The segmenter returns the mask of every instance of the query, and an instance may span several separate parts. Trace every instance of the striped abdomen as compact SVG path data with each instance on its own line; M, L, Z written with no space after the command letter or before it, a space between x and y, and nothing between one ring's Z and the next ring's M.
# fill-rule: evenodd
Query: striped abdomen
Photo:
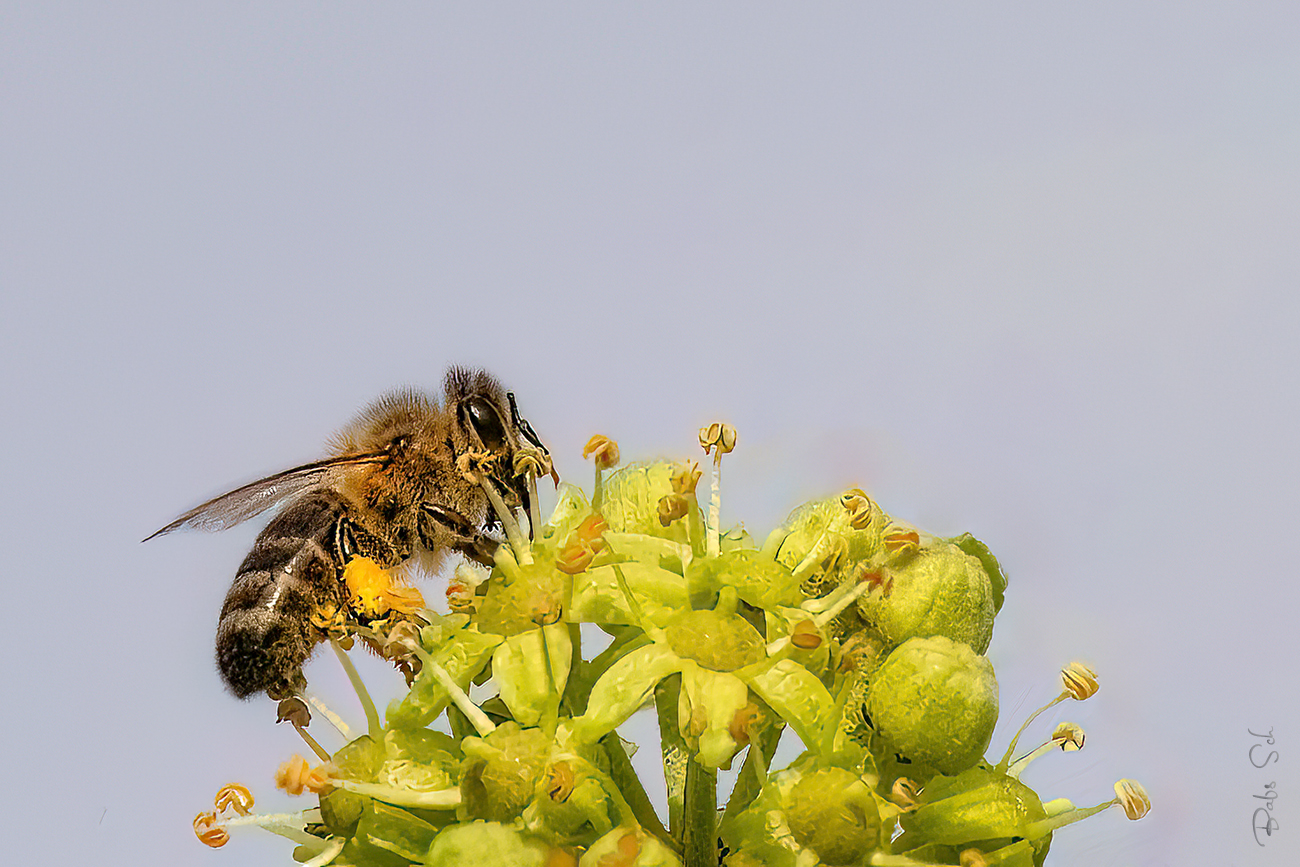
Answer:
M292 696L306 686L301 667L324 634L311 621L318 608L336 608L345 602L340 576L345 557L348 502L333 490L316 490L294 501L263 530L240 568L223 604L216 637L216 659L224 681L233 693L243 699L264 690L274 699Z

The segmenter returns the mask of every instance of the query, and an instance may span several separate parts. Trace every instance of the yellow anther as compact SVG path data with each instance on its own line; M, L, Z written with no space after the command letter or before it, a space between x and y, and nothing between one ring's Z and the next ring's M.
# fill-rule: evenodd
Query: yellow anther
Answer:
M575 575L585 571L595 557L595 551L582 539L574 537L558 554L556 560L556 568L569 575Z
M911 554L919 550L920 542L919 532L904 528L895 528L884 535L884 544L887 550L896 554Z
M711 449L716 447L718 454L730 453L735 447L737 440L737 433L735 428L728 424L716 422L699 430L699 443L707 455Z
M567 800L572 792L575 782L575 775L572 767L567 761L557 761L548 766L545 773L546 778L545 782L547 796L554 802L561 803Z
M1129 820L1137 820L1143 818L1151 810L1151 801L1144 788L1137 781L1129 779L1121 779L1114 786L1118 801Z
M216 815L211 812L205 812L197 815L193 822L193 829L199 840L209 847L218 848L225 845L229 840L229 834L217 821Z
M230 810L242 816L248 815L251 811L254 804L254 799L249 789L241 784L233 783L220 788L215 798L214 804L218 813Z
M538 477L549 474L552 469L550 458L548 454L537 447L525 446L516 451L513 464L514 476L520 476L531 474Z
M1071 663L1061 671L1061 678L1066 693L1071 697L1080 701L1088 699L1098 691L1099 687L1096 674L1091 668L1084 664L1076 661Z
M791 632L790 638L791 644L800 649L807 650L814 649L820 646L823 640L821 635L812 619L805 619L796 624Z
M1082 749L1085 739L1085 732L1079 725L1069 722L1063 722L1053 731L1052 741L1060 741L1060 748L1064 751L1076 751Z
M608 544L603 535L608 529L608 524L600 513L593 513L584 519L574 531L574 537L592 549L592 551L598 554L607 548Z
M598 434L591 437L584 447L582 454L583 458L593 457L597 469L610 469L617 465L619 458L619 450L616 442L608 437Z
M674 521L686 515L689 510L689 501L682 494L674 493L660 498L657 505L658 518L661 525L667 527Z
M302 756L296 754L278 767L275 777L276 786L291 795L300 795L306 790L318 795L327 792L330 788L328 777L323 765L312 770Z
M855 488L845 491L841 496L841 504L849 514L850 526L856 530L862 530L868 528L874 513L874 503L861 489Z
M915 781L905 777L899 777L892 786L890 800L896 804L906 809L915 807L919 800L920 788Z
M697 462L693 461L681 465L680 469L672 475L670 480L674 493L685 496L693 494L701 477L702 473Z
M475 588L463 582L454 579L449 581L446 592L446 597L449 610L455 613L469 613L475 610L476 595Z

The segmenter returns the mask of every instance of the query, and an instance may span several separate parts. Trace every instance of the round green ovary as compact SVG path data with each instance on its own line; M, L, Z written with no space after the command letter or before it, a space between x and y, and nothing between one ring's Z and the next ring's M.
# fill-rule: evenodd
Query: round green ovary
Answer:
M815 851L822 862L831 865L855 863L879 843L880 825L879 814L866 788L857 776L842 768L825 768L806 775L793 787L785 810L787 822L795 839L802 845Z
M962 643L941 637L911 639L893 651L873 677L868 693L867 710L876 729L906 758L928 764L945 774L956 774L977 763L989 743L998 714L997 685L991 664Z

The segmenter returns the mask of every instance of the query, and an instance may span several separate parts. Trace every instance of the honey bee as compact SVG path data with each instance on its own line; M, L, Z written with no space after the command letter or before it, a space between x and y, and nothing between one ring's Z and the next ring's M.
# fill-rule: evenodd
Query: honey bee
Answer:
M306 688L302 668L315 646L330 634L321 613L344 611L349 595L342 579L344 567L354 557L367 557L385 569L407 564L433 571L449 551L488 565L501 541L501 527L486 490L490 486L510 511L530 509L531 486L513 470L515 455L525 447L549 454L529 424L518 413L514 397L487 373L452 367L445 377L443 402L414 390L392 392L375 401L332 440L329 457L263 478L201 504L148 537L145 541L184 527L213 531L226 529L282 504L239 568L221 609L216 636L216 662L226 686L240 699L265 691L273 699L288 699ZM474 458L477 474L465 473L467 456Z

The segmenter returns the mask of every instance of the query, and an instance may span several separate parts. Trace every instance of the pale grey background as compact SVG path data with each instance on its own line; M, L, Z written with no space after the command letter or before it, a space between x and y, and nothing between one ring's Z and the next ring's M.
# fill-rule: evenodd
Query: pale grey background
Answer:
M891 512L942 534L973 530L1002 558L1012 582L991 650L1004 692L996 752L1025 714L1055 693L1058 666L1083 657L1101 672L1102 693L1041 723L1073 718L1090 733L1084 753L1046 758L1025 777L1045 796L1099 803L1121 775L1142 780L1156 804L1142 823L1112 811L1058 834L1049 865L1281 864L1300 833L1300 741L1296 694L1297 348L1300 200L1300 15L1292 4L668 4L6 4L0 23L0 245L6 637L0 834L8 864L289 864L288 843L250 831L215 853L196 844L188 824L222 782L244 780L271 810L293 805L269 783L275 764L301 747L264 701L240 704L223 693L210 659L214 620L230 578L258 528L138 540L200 499L319 454L323 440L371 397L400 383L436 387L448 362L486 365L506 381L570 478L589 484L580 446L596 430L619 437L626 457L693 454L696 427L718 417L736 424L742 445L728 461L724 514L764 534L800 499L861 483ZM1249 828L1264 782L1277 782L1279 833L1258 849ZM1247 760L1248 728L1275 728L1280 761L1261 772ZM312 682L358 719L331 661L311 666ZM381 693L394 679L372 665L367 676Z

